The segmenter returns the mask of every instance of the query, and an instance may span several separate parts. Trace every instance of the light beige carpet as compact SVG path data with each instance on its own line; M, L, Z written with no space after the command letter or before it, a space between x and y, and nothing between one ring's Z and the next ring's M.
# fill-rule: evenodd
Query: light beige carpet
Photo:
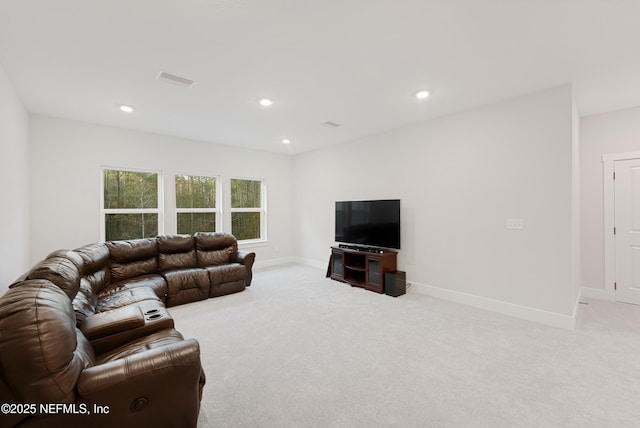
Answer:
M553 328L425 296L411 291L396 299L325 279L323 271L299 264L256 270L252 286L241 293L170 308L177 327L185 336L199 339L207 378L199 423L199 427L624 427L640 427L640 307L593 300L579 307L578 328L574 331Z

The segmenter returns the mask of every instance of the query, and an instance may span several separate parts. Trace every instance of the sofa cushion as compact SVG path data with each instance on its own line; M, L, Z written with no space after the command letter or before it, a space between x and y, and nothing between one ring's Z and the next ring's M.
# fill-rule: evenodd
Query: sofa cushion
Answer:
M158 252L167 254L188 252L194 250L195 248L194 236L191 235L175 234L173 235L159 235L157 238L158 248Z
M116 282L143 275L157 273L158 271L158 266L156 256L148 259L133 261L124 263L112 262L111 267L111 271L112 281Z
M217 297L234 293L239 292L245 290L246 286L244 280L239 280L230 282L223 283L211 284L209 295L209 297Z
M72 403L76 397L76 383L83 369L93 364L94 356L91 346L76 327L73 309L67 294L48 280L38 279L26 281L19 286L9 290L0 300L0 353L3 361L0 365L1 377L7 380L19 400L29 403Z
M120 281L111 283L99 294L100 296L124 290L138 288L151 288L161 300L164 300L167 293L167 284L163 276L159 274L148 274L130 278Z
M196 232L194 236L197 250L204 250L208 251L213 250L222 250L231 247L233 251L237 251L237 239L232 235L220 232Z
M219 284L241 280L244 281L247 274L245 266L235 263L221 266L213 266L206 268L207 272L208 272L211 284Z
M180 253L160 253L158 257L158 265L160 270L163 271L179 269L184 268L193 268L198 266L198 262L196 256L196 251L192 249L191 251Z
M97 356L96 360L96 364L103 364L112 361L121 359L133 355L138 354L147 350L161 347L166 345L184 340L183 334L172 328L168 328L145 336Z
M82 259L76 254L77 260L73 256L68 258L65 251L53 253L47 258L36 264L29 273L27 278L33 280L38 279L42 279L50 281L64 291L71 301L79 290L81 274L79 266L82 266Z
M111 281L111 271L108 265L97 270L92 273L83 275L82 279L87 281L91 286L91 288L96 295L103 290Z
M127 289L119 289L113 290L108 293L103 293L99 295L96 307L96 313L98 313L122 307L130 304L148 300L161 301L160 299L150 287L138 287L137 288Z
M157 261L157 244L155 239L146 238L144 239L128 240L106 242L110 255L112 281L116 282L125 279L158 272Z
M194 239L192 235L161 235L157 237L158 243L158 266L161 271L174 270L176 269L197 267L197 262L194 244Z
M107 242L106 244L109 250L111 261L117 263L124 263L141 260L144 260L156 257L158 253L157 248L157 243L155 238L143 238L143 239L116 241Z
M82 275L84 271L83 272L83 267L84 263L80 255L73 250L69 250L61 249L62 250L57 250L49 254L46 258L59 257L63 257L68 259L77 268L79 273Z
M83 275L91 274L108 266L110 257L109 249L105 243L92 243L94 244L89 244L76 249L74 251L79 254L83 261Z
M197 256L198 264L200 267L217 266L223 265L229 263L234 253L231 247L220 250L212 250L208 251L204 250L197 250Z
M199 232L194 235L196 245L198 265L201 267L216 266L227 264L235 258L238 250L236 237L228 234L217 232L216 233L204 232Z
M167 282L167 297L166 302L167 306L174 306L195 301L203 300L208 298L210 285L208 273L205 269L197 268L191 269L183 269L164 272L163 275Z

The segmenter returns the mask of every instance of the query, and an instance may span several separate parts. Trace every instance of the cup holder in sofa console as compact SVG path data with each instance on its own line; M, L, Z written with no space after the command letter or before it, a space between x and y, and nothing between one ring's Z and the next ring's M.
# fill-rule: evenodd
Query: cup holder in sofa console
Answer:
M157 319L162 317L163 315L159 313L154 313L156 314L149 315L145 318L148 320L152 320Z
M145 315L149 315L159 312L159 309L155 308L157 309L151 309L146 311L145 314Z

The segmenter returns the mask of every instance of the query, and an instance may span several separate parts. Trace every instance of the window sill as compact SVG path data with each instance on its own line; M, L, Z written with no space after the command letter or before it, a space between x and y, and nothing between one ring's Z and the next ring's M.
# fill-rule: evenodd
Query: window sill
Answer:
M238 248L241 249L248 248L261 247L265 247L269 245L269 241L267 240L247 240L243 241L238 241Z

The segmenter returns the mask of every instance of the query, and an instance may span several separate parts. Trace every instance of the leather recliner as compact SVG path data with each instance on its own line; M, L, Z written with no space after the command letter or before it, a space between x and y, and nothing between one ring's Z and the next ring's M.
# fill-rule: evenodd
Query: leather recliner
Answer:
M163 329L97 355L89 341L76 325L75 314L67 293L46 279L25 280L20 286L10 289L0 300L0 402L15 406L2 414L0 426L67 427L81 426L102 427L121 426L196 427L205 376L201 368L199 343L193 339L184 339L180 333L172 328Z

